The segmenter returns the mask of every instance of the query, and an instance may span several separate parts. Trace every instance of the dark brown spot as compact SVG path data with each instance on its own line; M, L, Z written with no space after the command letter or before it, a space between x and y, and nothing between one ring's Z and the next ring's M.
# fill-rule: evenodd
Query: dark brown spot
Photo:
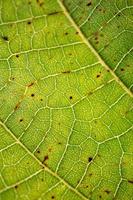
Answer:
M87 4L87 6L93 5L92 4L92 2L90 0Z
M100 74L99 74L95 77L99 78L100 76Z
M29 25L33 22L30 21L28 21L27 24Z
M23 119L22 118L18 121L23 122Z
M123 68L121 68L121 71L125 71L125 69Z
M90 186L86 185L86 189L87 188Z
M40 150L37 150L38 155L40 152Z
M106 190L104 190L105 193L110 194L111 190L110 192L107 188Z
M79 33L77 30L76 34L78 35Z
M64 74L68 74L72 71L69 70L67 71L61 72Z
M60 11L56 11L48 14L49 15L56 15L62 12Z
M99 196L100 200L102 197L100 194Z
M51 199L55 199L55 196L51 196Z
M8 41L8 37L6 36L1 37L4 39L2 40Z
M88 95L90 96L94 93L91 91L87 93L89 94Z
M45 156L44 157L44 158L42 162L43 163L49 159L48 155L47 155Z
M15 187L16 190L18 187L18 185L13 186Z
M32 82L27 86L30 87L34 85L34 82Z
M32 97L34 97L36 95L32 93L31 96Z
M92 173L90 173L89 175L91 178L92 174Z
M31 3L31 1L28 1L29 6Z
M41 181L43 182L44 180L42 177Z
M89 157L88 160L88 162L91 162L93 158L91 157Z
M107 71L108 72L110 72L109 68Z
M19 58L19 56L20 55L16 54L16 58Z
M71 96L68 98L73 99L73 97Z
M66 35L68 35L68 32L63 33Z
M128 180L128 183L133 184L133 180Z
M57 143L60 145L63 143L59 142Z
M40 100L41 101L43 101L42 97Z
M11 80L15 80L15 77L12 77Z

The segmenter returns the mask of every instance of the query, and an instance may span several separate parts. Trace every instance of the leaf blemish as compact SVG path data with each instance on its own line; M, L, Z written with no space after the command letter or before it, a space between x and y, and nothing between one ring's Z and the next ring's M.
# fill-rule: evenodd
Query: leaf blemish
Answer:
M18 185L15 185L14 188L17 189L18 187Z
M30 87L34 85L34 82L32 82L27 86Z
M23 122L23 119L22 118L18 121Z
M67 71L61 72L64 74L68 74L72 71L69 70Z
M68 97L70 98L70 100L74 98L72 96Z
M89 157L88 160L88 162L91 162L93 158L91 157Z
M16 54L16 58L19 58L19 56L20 55Z
M32 92L31 97L34 97L36 95L33 93Z
M1 37L4 39L2 40L8 41L8 37L6 36Z
M55 197L56 196L51 196L51 199L54 199Z
M49 159L48 155L47 155L45 156L44 157L44 158L42 162L43 163Z
M133 184L133 180L128 180L128 184L129 183Z
M106 189L104 192L108 194L110 194L111 191L110 191Z

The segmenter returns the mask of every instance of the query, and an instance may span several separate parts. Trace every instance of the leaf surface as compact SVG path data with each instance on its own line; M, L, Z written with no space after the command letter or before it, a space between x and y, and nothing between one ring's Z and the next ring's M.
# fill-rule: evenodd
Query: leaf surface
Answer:
M0 115L0 162L1 166L0 181L0 196L1 200L27 199L32 200L48 200L52 199L63 200L88 200L86 199L95 200L99 199L110 200L114 199L119 200L127 200L132 199L133 193L133 174L132 170L133 164L133 116L132 85L133 79L132 66L132 33L133 29L132 22L132 1L97 1L99 0L91 1L68 0L62 1L50 0L28 0L0 0L1 13L0 18L0 106L1 110Z

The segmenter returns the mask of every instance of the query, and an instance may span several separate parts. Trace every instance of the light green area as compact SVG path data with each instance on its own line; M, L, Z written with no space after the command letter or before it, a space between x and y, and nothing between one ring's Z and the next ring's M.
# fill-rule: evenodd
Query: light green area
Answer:
M0 200L48 200L52 199L59 200L131 200L133 196L133 109L132 93L133 73L132 60L133 25L132 22L133 5L131 0L112 1L100 0L89 1L71 0L60 1L52 0L0 0L0 140ZM97 55L97 52L101 57L108 67L106 67ZM87 41L96 49L96 53Z

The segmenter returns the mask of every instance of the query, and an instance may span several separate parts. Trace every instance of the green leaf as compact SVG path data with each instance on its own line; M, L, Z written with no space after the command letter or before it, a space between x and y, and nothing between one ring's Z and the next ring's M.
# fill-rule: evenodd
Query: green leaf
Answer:
M82 1L78 0L66 0L62 1L50 0L0 0L0 110L0 170L0 200L48 200L52 199L59 200L102 200L128 200L132 199L133 193L133 105L132 95L133 75L132 59L133 49L132 45L133 41L132 33L133 31L133 4L132 0L109 1L103 0L86 0Z

